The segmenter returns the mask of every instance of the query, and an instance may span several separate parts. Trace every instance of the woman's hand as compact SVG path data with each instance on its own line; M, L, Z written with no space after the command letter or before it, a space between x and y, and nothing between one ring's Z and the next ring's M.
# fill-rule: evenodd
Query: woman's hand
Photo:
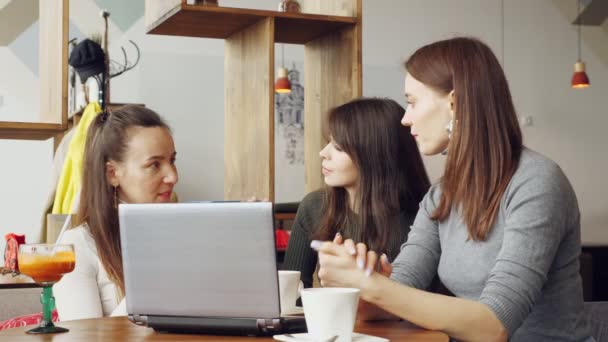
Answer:
M356 257L357 266L361 269L365 271L367 276L370 276L376 269L381 274L388 277L392 271L392 266L389 261L387 256L383 253L379 259L376 251L368 251L366 245L362 243L355 244L353 240L347 239L344 244L350 254ZM335 238L333 242L337 242Z
M345 244L341 244L332 242L323 242L316 240L311 242L311 247L319 252L319 269L318 274L322 287L353 287L358 288L360 282L365 275L363 271L357 267L354 255L348 249Z
M311 242L311 247L319 251L319 276L322 286L349 287L358 287L361 281L360 276L369 277L377 269L381 275L390 276L392 268L385 253L379 259L375 251L368 251L366 244L360 243L355 245L352 239L348 239L342 244L342 236L338 233L334 239L333 243L316 241Z

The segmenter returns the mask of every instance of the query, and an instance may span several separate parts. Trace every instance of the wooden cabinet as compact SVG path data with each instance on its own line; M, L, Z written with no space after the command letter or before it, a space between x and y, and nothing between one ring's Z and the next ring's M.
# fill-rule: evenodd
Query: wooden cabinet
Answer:
M10 122L0 121L0 139L46 140L53 137L67 129L67 75L68 31L69 5L68 0L39 0L39 28L40 36L39 43L40 107L40 121L35 123L25 122Z
M361 48L362 0L299 0L303 13L293 13L187 4L186 0L145 0L145 18L147 33L153 34L225 39L224 94L225 98L224 183L224 197L228 200L237 200L253 196L274 200L274 94L275 43L304 44L305 132L305 152L306 192L322 187L321 168L318 153L326 142L323 137L324 116L328 109L361 95L362 91Z

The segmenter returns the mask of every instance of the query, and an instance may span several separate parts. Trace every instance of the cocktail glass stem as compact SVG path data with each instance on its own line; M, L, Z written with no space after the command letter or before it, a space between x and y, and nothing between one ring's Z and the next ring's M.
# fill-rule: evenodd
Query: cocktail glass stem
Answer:
M55 304L55 300L52 291L52 286L47 285L43 287L43 291L41 295L41 302L43 306L43 319L39 326L50 327L54 326L52 319L52 311Z
M55 299L53 295L52 288L52 284L43 284L43 290L41 294L40 300L43 307L43 318L38 327L28 330L27 333L34 334L57 333L70 331L68 329L57 327L53 324L52 319L52 311L55 305Z

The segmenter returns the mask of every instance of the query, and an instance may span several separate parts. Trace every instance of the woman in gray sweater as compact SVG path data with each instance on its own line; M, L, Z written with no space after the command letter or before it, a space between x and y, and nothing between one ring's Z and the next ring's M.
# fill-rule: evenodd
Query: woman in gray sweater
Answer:
M401 124L410 127L422 153L431 156L447 150L445 171L441 181L431 188L421 203L407 242L392 265L381 259L379 272L373 272L379 257L368 246L347 241L343 244L313 241L310 246L319 250L320 278L323 286L359 287L366 318L394 315L428 329L444 331L455 339L470 341L593 341L582 317L583 304L581 280L579 274L580 234L580 215L575 194L567 178L557 164L543 156L523 147L521 133L508 85L500 64L487 45L472 38L455 38L433 43L417 50L406 63L405 94L409 103ZM455 297L450 297L423 291L436 274Z
M313 286L313 276L317 263L317 254L309 248L312 239L332 240L339 233L343 238L365 243L392 260L396 257L409 232L420 202L430 186L419 151L408 127L399 126L399 121L406 110L392 99L360 98L331 109L328 114L329 143L320 151L325 188L308 194L300 203L290 238L283 269L301 271L301 278L305 287Z

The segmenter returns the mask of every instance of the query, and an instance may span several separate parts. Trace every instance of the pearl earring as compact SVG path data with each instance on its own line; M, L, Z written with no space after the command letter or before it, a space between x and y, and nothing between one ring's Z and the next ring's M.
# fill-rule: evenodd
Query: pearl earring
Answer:
M453 121L451 118L450 120L447 126L446 125L446 130L448 134L448 138L452 139L451 138L453 130Z

